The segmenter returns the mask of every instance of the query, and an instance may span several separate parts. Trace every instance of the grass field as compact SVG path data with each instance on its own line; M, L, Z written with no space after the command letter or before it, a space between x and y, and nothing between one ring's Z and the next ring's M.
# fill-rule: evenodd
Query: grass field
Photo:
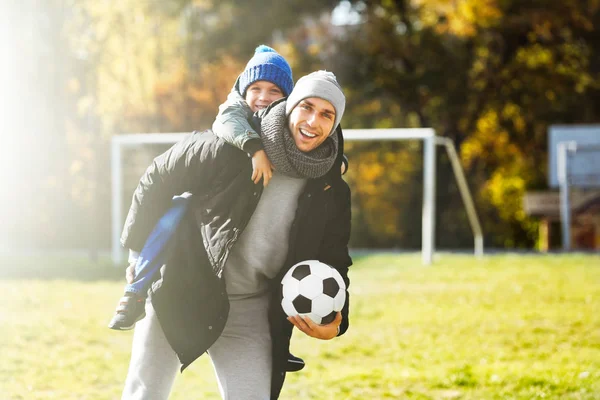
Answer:
M600 255L497 255L478 260L465 256L441 254L433 267L421 267L419 255L378 254L370 256L357 256L351 274L351 326L346 335L328 343L295 334L292 343L293 352L307 361L306 370L288 375L281 399L600 399ZM105 328L123 288L123 273L103 263L94 265L83 259L3 258L0 263L0 399L119 399L128 364L132 333L112 331ZM210 361L203 356L176 380L171 399L219 399Z

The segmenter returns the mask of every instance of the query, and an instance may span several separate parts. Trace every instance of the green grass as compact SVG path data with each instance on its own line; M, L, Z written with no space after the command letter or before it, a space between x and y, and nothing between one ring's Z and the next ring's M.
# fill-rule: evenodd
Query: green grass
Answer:
M600 255L498 255L476 260L471 257L441 254L433 267L422 267L418 255L381 254L356 258L351 274L351 326L347 334L332 341L320 341L295 333L292 342L292 351L307 360L306 370L288 375L281 399L600 399ZM123 288L123 273L110 268L106 262L94 266L84 259L0 259L0 399L119 399L127 369L132 333L111 331L105 328ZM176 379L172 399L219 399L218 392L209 358L203 357Z

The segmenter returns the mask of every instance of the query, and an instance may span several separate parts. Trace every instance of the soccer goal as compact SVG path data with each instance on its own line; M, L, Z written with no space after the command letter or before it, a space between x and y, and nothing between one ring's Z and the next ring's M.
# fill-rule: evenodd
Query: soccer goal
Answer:
M435 131L430 128L403 129L344 129L344 141L393 141L418 140L423 142L423 193L422 216L422 263L429 266L432 262L435 250L435 212L436 146L444 146L449 157L474 237L474 254L480 257L483 253L483 235L474 204L460 163L453 142L449 139L436 136ZM111 145L112 205L112 229L111 233L112 259L115 264L121 263L125 256L119 240L125 218L124 207L124 174L123 151L127 148L133 148L150 145L163 146L173 144L181 140L187 133L140 134L114 135ZM157 151L156 156L161 152Z

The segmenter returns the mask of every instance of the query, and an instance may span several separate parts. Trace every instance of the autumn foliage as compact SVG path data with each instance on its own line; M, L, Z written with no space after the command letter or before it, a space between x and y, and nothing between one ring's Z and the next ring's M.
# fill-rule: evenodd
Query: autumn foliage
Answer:
M456 143L486 234L486 244L496 247L534 247L538 223L525 215L521 201L526 190L546 188L547 132L549 124L596 123L600 109L600 3L594 1L543 2L486 0L260 1L171 0L159 2L104 2L63 0L47 3L37 9L17 4L12 19L19 17L21 31L34 27L28 43L50 51L23 53L14 45L16 63L33 67L13 70L23 82L37 82L39 87L25 92L38 95L36 119L14 126L43 134L43 146L34 147L28 158L18 158L10 182L29 182L17 186L27 197L30 211L21 223L7 211L7 225L22 232L11 237L17 245L30 240L50 246L108 246L109 185L108 145L111 135L136 132L182 132L209 128L218 109L257 44L265 43L276 47L292 64L295 79L315 69L334 70L348 97L343 128L431 127ZM422 156L419 142L393 143L349 143L350 171L346 177L353 190L353 247L420 247L422 197ZM438 156L437 209L437 243L443 247L469 247L473 241L448 161L441 151ZM37 158L46 162L46 168L26 176L18 162ZM26 146L36 135L16 135L16 148ZM39 17L49 24L27 24ZM60 222L85 221L79 226ZM11 205L23 203L14 197ZM50 146L57 151L43 153Z

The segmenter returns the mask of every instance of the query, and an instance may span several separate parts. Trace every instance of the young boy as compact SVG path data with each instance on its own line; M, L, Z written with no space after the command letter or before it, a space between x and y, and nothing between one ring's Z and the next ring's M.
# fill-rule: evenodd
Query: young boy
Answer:
M253 171L252 180L258 184L262 178L265 187L272 176L272 166L263 149L260 137L251 126L248 121L254 113L269 106L272 102L288 95L293 88L293 80L290 66L284 58L269 47L262 45L255 50L255 54L238 78L226 103L220 106L220 110L213 127L217 135L229 143L249 153L252 157ZM144 306L146 293L165 258L169 241L188 205L190 194L186 193L174 198L172 206L159 221L150 235L140 253L130 252L129 263L135 263L133 282L125 286L125 295L121 298L114 317L109 324L109 328L117 330L128 330L133 328L136 322L145 317Z
M293 88L292 71L287 61L270 47L262 45L256 48L255 53L236 82L225 103L219 107L219 112L212 127L213 132L228 143L243 150L252 157L253 173L251 178L256 184L263 180L263 185L267 186L272 176L273 167L264 150L260 136L249 122L254 113L266 108L275 101L290 94Z

